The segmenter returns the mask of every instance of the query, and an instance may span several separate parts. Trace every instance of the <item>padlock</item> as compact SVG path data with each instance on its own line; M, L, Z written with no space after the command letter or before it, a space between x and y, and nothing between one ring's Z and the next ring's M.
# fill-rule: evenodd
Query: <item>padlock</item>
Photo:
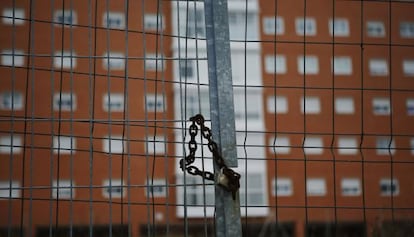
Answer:
M230 191L229 188L229 181L228 177L224 174L223 169L224 171L224 167L220 169L217 179L217 183L223 187L228 191Z

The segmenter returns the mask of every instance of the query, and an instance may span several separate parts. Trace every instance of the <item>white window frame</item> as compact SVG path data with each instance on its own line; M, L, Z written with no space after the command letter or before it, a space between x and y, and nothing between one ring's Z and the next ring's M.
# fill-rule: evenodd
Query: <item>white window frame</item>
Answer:
M210 205L214 205L215 201L215 196L213 183L212 181L208 180L203 181L200 177L194 176L186 175L185 180L185 186L184 183L184 177L180 175L177 179L177 204L182 205L184 204L184 197L186 198L186 205L191 206L198 208L203 208L204 204ZM189 213L196 216L200 215L202 217L202 213L194 212ZM184 196L184 189L186 189L186 195Z
M361 186L361 182L359 178L342 178L341 181L341 192L342 196L351 197L353 197L360 196L362 192Z
M23 93L22 93L19 91L5 91L0 93L0 109L3 110L11 110L15 111L22 110L23 108Z
M354 137L349 137L346 136L342 137L338 137L337 142L338 149L338 153L341 155L356 155L358 152L358 146L357 139Z
M414 38L414 21L410 22L404 21L402 22L400 22L400 34L401 38L405 38L410 39Z
M392 108L391 107L391 102L389 98L383 97L374 97L372 101L373 114L376 115L382 116L383 115L390 115L391 113Z
M330 19L328 24L330 35L336 37L347 37L350 35L350 31L349 22L347 18L337 18L333 19Z
M407 115L410 116L414 116L414 98L407 98L406 101L406 107Z
M146 105L145 105L147 112L164 112L168 109L166 107L167 103L166 98L163 94L157 93L159 94L148 93L144 96L146 96Z
M121 179L117 179L111 178L113 179L107 179L103 181L103 183L102 194L104 198L112 199L117 198L125 197L126 193L126 189L124 184L122 183Z
M56 111L60 111L58 110L65 111L75 111L77 106L77 99L76 94L68 92L61 92L63 93L56 92L53 97L53 110ZM63 101L65 102L63 105L61 101Z
M77 64L77 60L76 53L72 51L68 51L67 50L63 51L56 51L54 54L54 60L53 58L54 67L58 69L72 69L76 68Z
M345 115L350 114L354 114L355 112L354 98L352 97L339 97L335 98L335 113L338 114Z
M153 155L153 154L158 155L166 154L167 146L167 139L165 135L156 135L155 137L152 135L148 135L146 138L146 143L145 148L146 154Z
M163 31L165 27L164 22L164 18L163 14L149 13L145 13L144 16L144 29L147 31L154 31L161 32ZM158 21L158 30L157 27L157 19Z
M414 77L414 59L404 59L402 63L402 65L404 76L410 77Z
M23 25L25 22L25 9L21 8L4 8L2 12L2 23L6 25Z
M373 59L369 59L369 72L371 76L388 76L389 73L388 64L387 60L383 58L371 58Z
M20 198L21 196L21 186L19 181L12 180L11 182L9 181L2 181L4 180L0 181L0 201L5 199L9 199Z
M284 55L276 54L278 55L266 55L265 58L265 69L266 73L273 74L286 74L287 70L286 56Z
M283 114L287 114L289 109L288 106L288 100L286 96L281 96L283 95L278 96L270 95L267 99L267 109L269 113Z
M126 28L126 24L125 15L123 12L116 12L108 11L104 11L102 17L102 25L104 28L113 29L120 29L122 30Z
M196 10L194 9L194 5L192 5L196 3L191 3L188 5L184 5L178 9L180 22L179 28L180 32L180 36L195 37L200 38L204 38L206 34L204 15L204 10L202 6L197 4L196 6Z
M240 206L264 206L267 204L266 187L262 184L266 183L265 181L265 177L264 173L250 172L241 176L240 183L239 198L240 196ZM246 195L246 179L247 177L247 195ZM246 196L248 197L245 201ZM256 183L253 181L255 179ZM253 199L252 197L256 195Z
M307 96L305 97L301 97L300 103L301 109L301 113L304 114L320 114L321 112L321 101L319 97L315 96Z
M385 37L385 26L383 22L381 21L371 20L366 22L366 32L367 36L375 38L381 38Z
M282 35L285 33L285 29L284 18L280 16L264 16L262 21L263 23L263 30L264 34L269 35Z
M1 53L1 65L15 67L20 67L24 66L25 62L25 58L24 51L19 49L3 49Z
M54 180L52 186L52 197L55 199L66 199L73 200L75 197L75 192L76 186L74 182L68 179L61 179L57 180Z
M399 182L398 179L394 178L393 179L387 178L382 178L379 183L380 189L380 195L383 196L398 196L400 192ZM383 186L387 186L388 188L385 190L383 190ZM393 189L395 190L392 190Z
M145 56L145 62L144 60L145 66L145 70L150 71L155 71L159 72L164 71L166 66L165 59L164 55L160 54L159 54L157 58L156 54L152 53L147 53Z
M126 153L125 142L122 136L116 135L110 135L112 136L108 136L104 137L103 142L103 151L106 153L115 154L119 154Z
M352 65L352 61L351 57L347 56L336 56L332 59L331 60L331 65L332 73L335 75L352 75L353 69Z
M55 10L54 15L54 22L55 26L62 26L63 24L63 27L72 27L75 25L77 25L77 12L74 10Z
M13 155L21 153L23 149L22 137L19 135L15 134L11 135L1 135L0 138L0 154L13 154Z
M229 36L231 40L259 40L259 32L258 15L256 11L248 11L237 9L230 8L228 12L229 32ZM247 33L245 32L247 28Z
M234 107L236 123L236 127L238 125L244 124L246 119L248 120L249 126L259 126L263 124L262 120L263 118L263 112L264 108L262 108L263 104L262 94L255 88L247 89L247 94L245 90L234 89L233 93L234 99Z
M146 182L145 195L147 197L166 197L167 193L167 187L166 180L164 179L155 179L151 180L147 180Z
M56 154L74 154L76 151L76 138L71 136L53 136L53 152Z
M293 183L291 178L285 178L279 177L275 179L273 179L272 186L272 194L273 196L284 197L288 197L293 195Z
M124 94L120 93L107 93L103 95L103 110L106 112L123 112L124 110Z
M180 59L179 64L178 62L179 77L184 78L185 78L189 81L194 81L196 78L196 61L191 59Z
M395 140L390 137L382 136L378 136L380 137L376 137L376 154L379 155L383 156L390 155L390 154L393 155L395 154L396 148Z
M317 33L317 26L315 18L311 17L307 17L303 18L304 17L299 17L295 19L295 24L296 34L300 36L306 35L307 36L315 36Z
M124 70L125 66L125 56L123 53L119 52L106 52L103 56L102 64L104 69L107 70Z
M289 154L291 149L290 139L288 136L284 135L279 135L270 139L269 140L269 148L271 152L271 153L278 154Z
M303 147L303 150L306 155L319 155L323 154L324 150L324 142L322 137L314 136L306 136L305 139Z
M303 56L304 55L297 57L297 67L299 74L304 75L304 74L309 75L315 75L319 73L319 61L317 56L313 55L309 55Z
M306 184L307 196L325 196L327 193L327 187L326 180L322 178L307 178L306 180Z

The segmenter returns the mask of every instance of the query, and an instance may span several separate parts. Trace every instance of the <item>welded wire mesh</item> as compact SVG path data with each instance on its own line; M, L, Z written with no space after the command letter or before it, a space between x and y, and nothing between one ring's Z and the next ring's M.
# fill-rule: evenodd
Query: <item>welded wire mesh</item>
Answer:
M1 1L0 45L1 55L0 76L0 236L215 236L214 183L182 173L178 161L188 154L189 118L198 113L204 114L210 127L210 112L205 23L203 1L91 1L10 1ZM413 3L409 1L272 1L228 0L238 165L237 171L242 175L240 193L243 236L412 236L414 229L413 183L414 111L414 30ZM207 171L213 171L212 156L200 135L195 165Z

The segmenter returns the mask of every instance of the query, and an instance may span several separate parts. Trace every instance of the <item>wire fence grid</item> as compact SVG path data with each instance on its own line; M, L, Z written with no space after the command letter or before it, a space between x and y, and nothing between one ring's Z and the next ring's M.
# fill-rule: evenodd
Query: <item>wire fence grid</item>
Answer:
M175 0L139 1L89 0L85 1L67 0L1 0L0 47L0 236L216 236L215 183L182 172L178 161L188 155L190 117L200 113L206 118L206 125L210 127L209 78L204 7L205 1ZM414 28L413 1L243 0L228 0L228 22L230 30L231 63L233 86L238 168L233 168L241 174L239 199L243 236L414 236ZM205 140L198 135L195 166L213 172L213 159Z

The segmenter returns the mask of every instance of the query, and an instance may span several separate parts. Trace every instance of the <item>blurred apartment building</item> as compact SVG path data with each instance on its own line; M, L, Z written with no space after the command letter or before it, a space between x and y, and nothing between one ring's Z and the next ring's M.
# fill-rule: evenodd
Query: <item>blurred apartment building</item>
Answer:
M178 162L185 154L188 124L184 121L198 112L209 118L207 55L203 1L38 1L1 1L0 44L1 57L0 70L0 210L0 236L69 236L74 235L131 236L211 236L214 232L214 187L200 178L186 175L185 181ZM353 1L313 1L229 0L228 4L239 166L236 170L242 175L240 196L243 231L247 236L372 236L396 235L397 229L402 237L413 233L414 213L414 57L414 6L413 2ZM208 149L199 147L195 165L212 171L212 161Z

